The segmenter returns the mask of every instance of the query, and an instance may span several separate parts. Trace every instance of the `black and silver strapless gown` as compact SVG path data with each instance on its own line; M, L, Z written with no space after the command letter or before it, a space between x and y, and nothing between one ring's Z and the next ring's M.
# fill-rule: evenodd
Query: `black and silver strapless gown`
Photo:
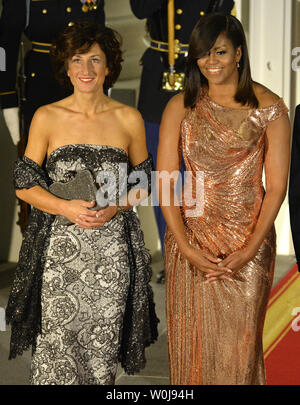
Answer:
M124 228L124 214L115 216L102 227L95 229L83 229L74 224L70 225L60 225L56 218L51 224L47 247L44 253L44 268L42 280L41 300L42 314L41 332L38 336L31 369L31 384L39 384L70 385L113 384L117 368L123 319L130 280L130 269L128 255L128 245ZM66 145L55 150L50 154L46 166L48 174L52 181L69 182L79 170L88 169L96 174L100 170L110 171L118 176L119 164L129 164L128 157L123 149L97 145ZM143 255L149 255L143 245L142 233L139 229L139 244L138 248ZM136 216L132 210L129 215ZM148 256L145 262L150 262Z

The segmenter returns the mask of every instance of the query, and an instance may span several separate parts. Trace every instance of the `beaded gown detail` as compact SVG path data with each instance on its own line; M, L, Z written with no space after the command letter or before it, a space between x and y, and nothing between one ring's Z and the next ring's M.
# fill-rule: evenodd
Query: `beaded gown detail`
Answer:
M74 224L67 226L59 224L57 220L53 221L50 228L49 242L45 252L41 299L42 317L41 332L37 338L36 350L33 355L31 370L31 383L39 385L94 385L113 384L117 368L123 319L130 281L128 247L124 230L124 215L117 215L99 229L83 229ZM96 145L66 145L55 150L50 154L46 166L48 174L52 181L69 182L79 170L88 169L96 174L101 170L110 171L118 177L119 163L129 164L127 154L121 149ZM149 255L142 243L136 247L142 254ZM149 263L148 256L145 262Z
M262 334L267 303L272 284L276 250L276 235L274 225L260 247L255 257L237 273L233 282L226 280L219 280L206 284L204 275L189 264L180 252L172 232L167 228L165 240L165 261L167 326L171 384L180 385L246 385L265 384L265 374L262 343ZM269 107L257 109L234 109L221 106L210 99L207 95L202 95L194 109L189 110L181 124L180 150L183 155L187 169L195 180L199 171L203 177L202 212L192 216L186 214L190 207L183 202L181 213L184 221L189 242L196 248L205 250L217 257L223 258L244 247L251 236L257 221L265 192L262 183L262 178L265 144L265 132L269 122L277 119L288 110L281 98Z

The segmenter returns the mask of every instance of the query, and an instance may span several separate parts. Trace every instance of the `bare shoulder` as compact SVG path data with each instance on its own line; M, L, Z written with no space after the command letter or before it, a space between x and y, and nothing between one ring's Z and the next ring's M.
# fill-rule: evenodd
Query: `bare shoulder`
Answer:
M170 114L175 115L178 117L182 117L185 115L186 111L186 109L184 105L184 93L179 93L172 97L168 103L165 110L166 111Z
M46 154L47 149L49 142L51 130L50 126L51 120L49 113L48 106L42 106L37 109L32 119L29 132L28 141L26 146L25 155L29 158L36 162L37 164L41 165Z
M279 96L266 87L258 83L254 83L253 87L254 91L259 103L259 108L265 108L270 106L276 103L280 98Z
M47 120L49 113L49 107L48 105L44 105L44 106L39 107L34 114L32 122L33 121L35 121L36 125L41 124L45 122L45 120Z
M136 108L126 105L119 103L118 108L115 109L115 115L121 126L130 136L130 137L134 137L140 135L144 135L145 128L144 125L144 121L140 113Z
M29 135L29 139L35 139L37 138L42 139L42 137L45 141L48 141L52 128L53 124L55 121L51 113L51 108L49 108L47 104L38 108L34 114L30 126Z
M45 124L49 125L55 123L54 119L56 119L59 113L59 110L61 110L61 108L58 103L54 103L42 106L37 109L34 115L33 120L37 125L42 125L44 126Z
M145 160L148 156L148 152L146 146L145 128L144 121L139 111L136 109L127 105L119 104L118 108L115 111L116 117L122 130L126 135L126 137L128 144L129 155L131 164L134 166Z
M29 132L29 143L33 147L37 142L40 143L48 144L50 139L51 135L56 128L62 109L58 106L58 102L46 105L42 106L37 109L32 119Z
M136 108L135 108L121 103L117 103L119 104L116 104L116 110L115 110L118 117L125 125L129 125L143 122L143 119L140 113Z

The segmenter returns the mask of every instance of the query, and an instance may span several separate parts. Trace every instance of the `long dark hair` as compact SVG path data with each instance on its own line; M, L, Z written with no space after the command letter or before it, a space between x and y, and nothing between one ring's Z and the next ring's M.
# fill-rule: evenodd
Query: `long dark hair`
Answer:
M197 64L197 60L205 55L212 48L220 34L224 34L232 43L235 50L241 45L242 54L240 62L238 87L235 96L235 100L243 105L248 105L255 108L258 108L258 102L253 89L248 51L245 34L242 26L238 19L231 15L220 13L213 13L202 16L195 26L190 37L189 50L186 66L186 78L184 94L184 101L185 107L194 107L200 95L200 92L203 87L208 87L208 81L201 72Z

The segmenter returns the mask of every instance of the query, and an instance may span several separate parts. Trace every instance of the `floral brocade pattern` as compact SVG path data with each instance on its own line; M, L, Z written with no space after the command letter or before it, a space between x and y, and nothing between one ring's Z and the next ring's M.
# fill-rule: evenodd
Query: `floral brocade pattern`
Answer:
M64 385L75 384L79 385L94 384L113 384L117 366L121 331L129 283L129 269L127 253L127 245L123 229L123 225L119 218L115 218L102 228L98 230L88 230L79 228L74 225L68 227L52 224L50 243L47 252L43 278L42 299L42 333L38 336L36 349L32 362L32 384L60 384Z

